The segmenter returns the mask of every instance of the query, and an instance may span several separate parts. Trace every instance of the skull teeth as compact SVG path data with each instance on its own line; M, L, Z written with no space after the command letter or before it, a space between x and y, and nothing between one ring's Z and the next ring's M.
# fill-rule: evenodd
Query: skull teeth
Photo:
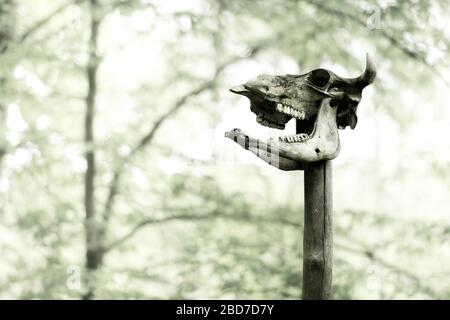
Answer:
M305 115L303 111L295 109L290 106L284 105L280 103L277 103L276 108L277 111L293 117L297 119L301 120L305 118Z
M279 140L283 142L294 143L303 142L309 139L310 137L309 135L304 133L299 133L301 134L292 135L288 135L280 137L279 136Z

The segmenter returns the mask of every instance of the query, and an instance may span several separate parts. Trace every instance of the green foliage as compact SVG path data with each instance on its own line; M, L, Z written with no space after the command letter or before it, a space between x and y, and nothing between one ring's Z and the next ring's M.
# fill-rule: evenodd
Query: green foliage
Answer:
M298 73L325 65L345 77L360 73L366 50L372 53L379 69L376 84L365 92L358 114L360 119L356 131L341 133L343 149L334 166L335 248L333 298L348 299L450 298L448 279L450 230L449 209L450 153L447 98L449 84L448 21L449 8L446 2L414 1L343 1L295 0L221 1L99 1L98 17L102 17L97 54L99 58L94 129L95 145L84 145L84 120L86 108L88 46L90 11L87 1L0 0L0 265L0 298L79 299L87 292L88 282L95 287L95 298L156 299L167 298L298 299L301 295L303 195L302 174L281 172L248 159L222 138L229 126L255 126L247 104L228 94L228 88L262 73ZM95 201L104 261L97 270L85 270L86 230L83 183L86 170L85 151L93 149L96 156ZM103 219L116 173L121 172L109 220ZM150 138L145 138L160 120L161 124Z

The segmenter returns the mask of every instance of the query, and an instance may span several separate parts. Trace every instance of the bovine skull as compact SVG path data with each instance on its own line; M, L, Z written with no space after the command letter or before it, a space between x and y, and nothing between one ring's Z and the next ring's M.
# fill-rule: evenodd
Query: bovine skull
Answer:
M233 140L265 161L283 170L293 170L302 168L304 162L324 160L331 160L338 155L340 148L338 129L343 129L348 126L353 130L357 122L356 110L361 98L363 88L372 83L376 75L375 65L367 54L365 71L357 78L343 78L326 69L317 69L301 75L285 75L281 76L261 75L245 84L229 89L234 93L249 97L251 104L250 108L257 116L256 121L264 126L280 129L284 129L287 122L293 118L297 119L297 134L271 139L265 142L251 138L239 129L234 129L224 135Z

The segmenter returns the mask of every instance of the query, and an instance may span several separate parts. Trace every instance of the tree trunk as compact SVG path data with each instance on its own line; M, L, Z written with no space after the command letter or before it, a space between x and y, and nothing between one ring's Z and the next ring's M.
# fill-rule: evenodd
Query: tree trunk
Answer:
M332 223L332 183L331 179L332 173L331 161L310 162L305 166L304 175L305 208L304 221L303 258L303 286L302 295L304 300L319 300L331 298L332 268L332 240L333 236Z
M86 97L85 130L85 155L87 166L85 175L84 190L85 220L86 248L86 254L87 290L82 299L91 299L94 294L94 280L95 272L101 267L103 258L102 239L101 240L100 220L97 214L95 206L95 176L96 172L95 149L94 127L95 109L95 103L97 92L97 72L99 64L99 60L97 56L97 47L99 23L97 0L90 0L90 9L91 17L90 26L89 53L88 64L86 70L86 74L88 86L88 92Z
M0 55L7 54L6 50L11 42L14 41L15 31L14 33L16 14L16 3L12 0L3 0L0 6L0 15L3 19L0 19ZM8 150L8 145L6 139L6 128L7 108L5 98L4 100L5 94L3 90L0 99L0 177L1 175L2 161ZM5 83L8 81L6 73L2 73L0 80L0 88L6 87Z

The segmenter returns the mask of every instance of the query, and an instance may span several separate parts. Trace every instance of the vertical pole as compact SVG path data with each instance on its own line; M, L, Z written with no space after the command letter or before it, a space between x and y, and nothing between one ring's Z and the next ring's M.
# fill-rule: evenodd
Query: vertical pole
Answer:
M319 161L304 164L304 226L303 249L303 277L302 298L305 300L318 300L331 299L332 275L333 236L332 219L332 161ZM314 129L313 124L300 120L296 120L296 133L311 133Z
M304 300L322 300L331 298L332 268L332 236L333 232L332 227L332 170L331 161L320 161L316 162L306 163L304 171L304 196L305 200L304 221L303 256L303 283L302 296Z

